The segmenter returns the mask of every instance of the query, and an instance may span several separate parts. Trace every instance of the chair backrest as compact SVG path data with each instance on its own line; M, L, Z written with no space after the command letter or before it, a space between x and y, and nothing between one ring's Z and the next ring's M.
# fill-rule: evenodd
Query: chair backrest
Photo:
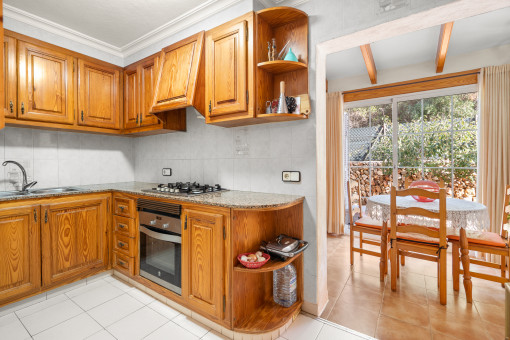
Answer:
M500 234L503 238L507 239L509 235L507 230L504 230L503 225L506 224L510 224L510 185L507 185L505 189L504 201L503 208L503 213L502 224Z
M409 187L413 181L410 177L406 177L404 181L404 188L406 189L410 188ZM441 178L438 184L440 188L445 188L445 183L444 179Z
M362 215L362 204L360 192L360 185L361 185L360 181L357 181L357 188L354 189L357 191L358 199L357 198L358 203L358 207L355 207L352 199L351 186L351 182L349 179L347 182L348 208L349 206L349 215L351 226L353 222L354 224L354 216L355 212L359 212L359 216L361 219Z
M390 235L390 239L396 239L397 233L414 233L423 235L434 238L438 238L441 247L446 247L446 190L442 187L438 193L432 192L424 189L414 188L401 190L397 190L395 186L392 186L391 191L391 209L390 224L391 228ZM439 200L439 212L435 212L422 208L417 207L401 208L397 207L397 197L402 196L412 196L412 195L425 197ZM398 224L398 216L407 216L405 215L420 216L438 220L439 224L439 228L432 228L424 226L409 224Z

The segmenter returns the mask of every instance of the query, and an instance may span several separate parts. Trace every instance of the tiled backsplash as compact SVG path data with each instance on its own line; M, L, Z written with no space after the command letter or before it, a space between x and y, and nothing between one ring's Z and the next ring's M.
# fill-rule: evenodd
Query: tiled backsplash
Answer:
M63 132L21 128L7 127L0 131L0 164L5 160L16 160L25 167L29 180L35 180L39 183L34 188L129 181L134 181L134 139L125 137L84 134L73 132ZM18 189L19 182L22 178L19 169L15 166L10 164L0 168L0 191Z

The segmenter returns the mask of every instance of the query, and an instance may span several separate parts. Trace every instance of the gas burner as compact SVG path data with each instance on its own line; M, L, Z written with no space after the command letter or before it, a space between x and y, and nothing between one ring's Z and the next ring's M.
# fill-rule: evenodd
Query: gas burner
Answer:
M202 185L197 182L190 183L192 182L175 182L177 183L158 184L158 186L152 189L142 190L144 192L151 192L162 193L170 195L187 196L191 196L195 195L206 194L215 192L228 191L222 188L219 184L211 185L206 184Z

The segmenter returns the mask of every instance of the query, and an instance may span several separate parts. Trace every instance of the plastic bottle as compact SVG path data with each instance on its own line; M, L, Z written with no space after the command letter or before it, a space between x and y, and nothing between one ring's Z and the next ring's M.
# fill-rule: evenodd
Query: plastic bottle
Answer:
M286 266L273 272L273 298L276 303L284 307L289 307L293 305L297 300L297 278L296 271L295 267L291 264Z

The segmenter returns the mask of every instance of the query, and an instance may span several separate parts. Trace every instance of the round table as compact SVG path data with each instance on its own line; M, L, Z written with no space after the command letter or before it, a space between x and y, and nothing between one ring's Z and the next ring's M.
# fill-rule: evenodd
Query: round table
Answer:
M446 201L448 234L454 234L458 235L461 228L464 228L468 234L476 234L490 230L490 222L487 207L482 204L475 202L452 198L447 198ZM367 198L366 212L371 218L379 220L386 221L390 219L390 195L378 195ZM418 207L437 212L439 211L439 199L432 202L419 202L410 196L404 197L397 197L397 204L398 208ZM438 227L438 221L420 216L400 216L398 222L401 223L422 225L434 227Z

